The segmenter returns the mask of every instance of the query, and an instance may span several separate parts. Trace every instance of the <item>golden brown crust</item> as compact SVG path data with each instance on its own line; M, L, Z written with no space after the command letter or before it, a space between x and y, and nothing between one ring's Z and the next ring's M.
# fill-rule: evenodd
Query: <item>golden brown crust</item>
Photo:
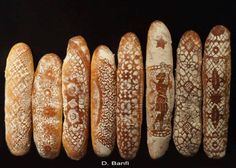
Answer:
M143 61L140 43L137 37L134 33L126 33L121 39L119 46L118 53L118 58L117 81L117 117L116 115L117 123L117 143L120 154L122 158L127 159L133 159L136 155L139 148L141 135L142 116L144 83L144 78Z
M92 143L94 151L98 156L103 157L110 155L113 150L115 142L116 125L115 121L116 105L116 68L115 63L114 56L108 47L101 45L95 49L92 60L91 67L91 129Z
M29 151L31 144L32 131L31 108L31 99L33 79L34 71L34 67L32 54L29 46L23 43L16 43L12 48L7 58L5 74L6 81L5 86L5 119L6 139L7 145L9 149L12 154L17 156L21 156L25 154Z
M70 39L68 45L66 58L64 60L62 70L62 85L63 107L64 118L63 129L62 140L64 148L69 158L74 160L78 160L82 158L86 153L88 140L89 122L89 92L90 70L90 54L85 39L81 36L77 36Z
M207 156L211 158L218 159L224 157L226 152L228 131L229 105L230 90L231 68L231 54L230 37L230 33L226 27L219 25L214 27L210 32L206 40L205 45L203 63L202 77L203 83L203 144L204 150Z
M39 153L43 158L54 159L59 155L61 147L62 120L62 107L61 84L61 61L59 57L55 54L47 54L42 57L39 62L36 70L33 88L32 102L33 122L33 129L34 141L37 149Z

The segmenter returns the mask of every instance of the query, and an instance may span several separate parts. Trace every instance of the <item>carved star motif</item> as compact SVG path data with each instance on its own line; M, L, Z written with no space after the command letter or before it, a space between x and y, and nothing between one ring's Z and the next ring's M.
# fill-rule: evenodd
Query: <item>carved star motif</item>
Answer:
M166 44L168 43L161 37L160 38L155 41L157 41L156 48L160 47L160 48L164 49Z

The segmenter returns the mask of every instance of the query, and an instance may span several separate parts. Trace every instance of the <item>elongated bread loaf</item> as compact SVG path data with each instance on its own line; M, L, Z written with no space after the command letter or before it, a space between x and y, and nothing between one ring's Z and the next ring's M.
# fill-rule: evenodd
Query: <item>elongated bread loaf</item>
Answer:
M25 154L29 151L31 144L32 133L31 106L31 98L33 82L34 74L34 67L32 54L30 48L26 44L22 43L18 43L13 46L7 58L5 73L5 79L6 77L5 86L5 128L6 142L9 149L12 154L17 156L21 156Z
M136 155L139 148L141 135L142 115L143 102L144 82L144 78L143 61L140 43L136 35L132 33L126 33L121 39L119 46L118 53L118 58L117 81L117 112L116 116L117 122L117 143L119 151L122 158L127 159L133 159Z
M230 90L231 70L231 55L230 36L230 32L223 26L219 25L212 28L206 40L205 45L203 63L202 77L203 83L203 144L204 150L207 156L211 158L218 159L224 157L226 152L228 131L229 105Z
M62 121L62 107L61 84L61 62L60 58L56 55L51 53L52 54L47 54L42 57L39 62L35 73L35 77L33 87L32 103L33 121L33 135L35 144L38 151L40 155L44 158L52 159L57 157L59 155L61 146Z
M107 46L102 45L97 47L93 54L91 66L91 129L92 143L94 151L98 156L103 157L110 155L113 150L115 142L116 134L116 119L115 121L116 113L116 69L114 55Z
M173 138L176 148L182 155L187 156L191 156L197 153L199 149L201 143L202 133L202 114L201 116L202 108L202 82L201 78L202 60L202 47L200 38L196 32L192 31L185 32L180 40L177 51L176 81L175 107L175 111L173 133Z
M158 21L154 21L151 25L148 32L147 42L146 59L146 96L147 136L147 143L150 155L152 159L156 159L164 155L168 148L172 130L171 124L172 112L174 104L174 85L173 68L173 64L171 40L171 36L168 29L162 22Z
M62 85L63 107L64 118L62 139L64 148L69 158L74 160L78 160L82 158L85 154L87 149L88 137L89 125L88 127L89 117L89 97L90 65L90 54L85 39L81 36L77 36L70 39L68 45L66 58L64 60L62 70Z

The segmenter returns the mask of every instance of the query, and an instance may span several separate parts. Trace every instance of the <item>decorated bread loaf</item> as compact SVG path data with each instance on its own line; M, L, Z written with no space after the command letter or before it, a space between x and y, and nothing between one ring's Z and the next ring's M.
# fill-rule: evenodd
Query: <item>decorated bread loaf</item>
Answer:
M185 32L180 40L177 51L177 61L175 81L176 85L175 104L175 111L173 133L173 138L176 148L182 155L187 156L191 156L197 153L201 144L202 136L202 82L201 78L202 60L202 47L200 38L196 32L192 31Z
M31 106L31 100L32 90L34 75L34 67L32 54L30 48L26 44L22 43L16 43L12 48L7 58L5 73L5 132L5 136L7 145L9 149L12 154L17 156L21 156L25 154L29 151L31 145L32 131L32 122L31 117L32 113Z
M211 158L218 159L224 157L226 152L228 131L229 105L230 90L231 70L231 54L230 37L230 33L228 29L221 25L213 27L208 36L205 43L203 62L202 76L203 84L203 144L204 150L207 156Z
M116 134L116 74L116 69L114 55L107 46L102 45L97 47L93 54L91 66L91 129L92 143L94 151L98 156L102 157L110 155L113 150L115 142Z
M168 29L162 22L158 21L154 21L151 25L148 32L146 52L146 106L147 128L147 142L149 153L152 159L156 159L164 155L167 150L169 146L169 142L171 138L172 128L171 124L172 112L174 104L174 85L173 68L173 64L171 40L171 36Z
M139 148L141 135L142 116L144 84L144 76L143 61L140 43L137 37L134 33L126 33L121 39L119 46L118 53L117 83L117 112L116 116L117 122L117 143L120 154L122 158L127 159L133 159L136 155Z
M36 70L35 75L33 87L32 103L33 121L33 135L35 144L39 154L44 158L53 159L59 155L61 147L62 120L62 109L61 80L61 62L60 58L56 55L51 53L52 54L47 54L42 57L39 62Z
M78 160L82 158L86 153L88 140L89 125L89 103L90 69L90 53L87 44L85 40L82 36L77 36L70 39L68 45L66 58L64 60L62 70L62 84L63 106L64 118L62 139L64 148L69 158L74 160Z

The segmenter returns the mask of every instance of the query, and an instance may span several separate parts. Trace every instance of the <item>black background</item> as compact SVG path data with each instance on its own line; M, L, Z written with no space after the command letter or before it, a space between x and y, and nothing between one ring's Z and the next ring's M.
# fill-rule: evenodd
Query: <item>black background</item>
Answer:
M226 167L235 167L236 159L236 118L234 113L236 106L233 102L235 99L235 69L234 65L235 61L236 29L236 15L235 6L232 1L217 1L209 2L189 1L183 2L166 0L150 2L146 0L142 2L121 0L117 2L109 1L78 1L74 0L62 1L53 0L25 1L16 0L14 1L0 1L0 93L0 166L3 167L66 167L70 168L93 167L101 167L101 160L112 161L110 160L122 161L116 147L112 155L107 158L98 158L93 152L90 138L87 154L81 161L73 161L68 158L62 148L60 156L53 160L42 159L38 154L33 143L31 150L28 154L22 157L16 157L10 154L5 142L4 123L4 71L6 62L6 58L11 47L17 42L25 42L31 47L33 54L36 67L39 60L43 55L49 52L53 52L59 55L63 59L65 56L68 39L76 35L82 35L86 39L92 55L93 51L98 45L103 44L107 45L115 53L117 53L119 42L122 35L129 31L135 32L140 39L145 62L146 38L148 29L152 21L157 19L162 21L166 24L172 34L174 63L176 56L176 49L180 38L183 33L190 29L195 30L200 36L203 44L210 30L214 25L221 24L226 26L231 31L232 51L232 73L231 94L228 147L226 157L219 160L208 159L201 148L196 156L189 158L181 156L176 149L171 139L169 150L160 160L152 160L149 156L146 143L146 118L144 114L141 146L136 158L130 162L130 167Z

